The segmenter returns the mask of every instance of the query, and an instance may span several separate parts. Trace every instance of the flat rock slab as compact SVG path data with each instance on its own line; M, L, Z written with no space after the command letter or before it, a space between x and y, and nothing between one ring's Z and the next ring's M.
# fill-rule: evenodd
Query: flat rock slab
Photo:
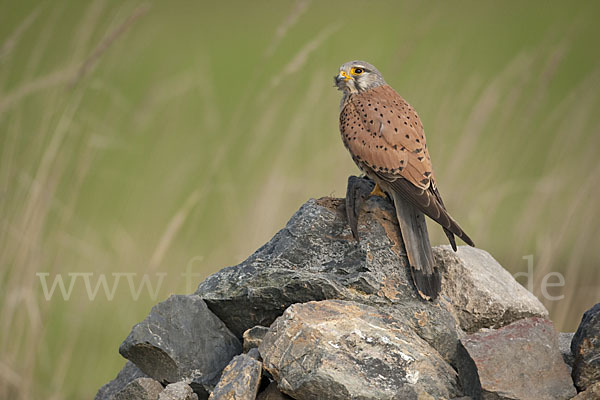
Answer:
M448 297L456 311L460 322L460 327L467 332L475 332L482 328L498 328L517 320L533 316L548 318L548 312L538 299L517 282L510 273L503 268L490 254L483 250L461 245L456 253L447 245L434 247L434 255L437 262L441 267L443 276L442 287L442 294Z
M114 379L100 388L95 396L95 400L112 400L114 396L131 382L138 378L145 378L149 377L145 374L136 366L132 362L128 361L122 369Z
M259 348L264 361L264 367L276 380L281 391L298 400L321 399L335 400L362 399L388 399L449 398L459 395L456 372L443 359L439 354L403 322L370 306L348 301L328 300L291 305L271 326Z
M114 400L158 400L160 394L163 390L163 386L157 381L151 378L138 378L131 382L123 389L114 396Z
M220 379L210 396L210 400L255 400L260 383L262 371L262 363L246 354L242 354L233 358L224 370Z
M198 400L197 394L193 392L193 389L185 382L178 382L167 385L164 390L160 394L158 400Z
M195 295L175 295L153 307L147 318L133 327L132 331L120 347L119 352L126 358L133 362L146 374L164 384L187 380L200 398L208 398L208 393L204 387L216 384L222 370L233 356L242 352L241 343L229 330L207 307L203 300Z
M593 384L600 381L600 302L584 313L582 320L571 342L571 348L574 358L572 376L576 386L580 390L584 390Z
M465 393L475 398L494 399L526 399L547 400L569 399L577 394L558 347L557 335L551 322L543 318L533 317L518 321L497 330L484 330L461 339L460 344L458 369Z

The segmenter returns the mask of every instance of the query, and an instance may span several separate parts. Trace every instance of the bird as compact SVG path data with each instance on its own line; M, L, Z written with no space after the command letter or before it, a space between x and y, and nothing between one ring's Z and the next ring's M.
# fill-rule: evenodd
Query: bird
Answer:
M416 111L387 83L377 68L365 61L350 61L342 65L334 79L336 87L343 93L340 105L339 127L342 139L354 162L364 174L376 183L370 195L389 196L394 205L409 264L412 279L419 295L426 300L436 300L441 289L441 274L434 260L424 215L441 225L454 251L457 251L455 236L460 237L467 245L475 246L473 241L449 214L440 195L427 146L423 125Z

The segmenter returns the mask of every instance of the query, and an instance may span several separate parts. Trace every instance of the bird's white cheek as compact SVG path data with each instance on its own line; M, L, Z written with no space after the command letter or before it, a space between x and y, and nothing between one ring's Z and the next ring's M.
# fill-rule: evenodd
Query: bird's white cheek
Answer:
M357 93L358 91L357 85L355 80L351 80L347 81L347 86L349 89L351 94L352 93Z

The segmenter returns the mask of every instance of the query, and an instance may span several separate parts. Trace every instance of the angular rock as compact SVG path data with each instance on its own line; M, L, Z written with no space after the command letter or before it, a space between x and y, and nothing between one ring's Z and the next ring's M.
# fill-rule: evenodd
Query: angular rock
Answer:
M158 400L160 394L163 390L163 386L155 380L151 378L137 378L120 391L114 396L114 400Z
M375 308L354 302L334 300L291 305L271 326L259 348L264 361L264 368L276 379L280 390L298 400L311 399L412 399L432 397L437 398L451 398L460 395L456 373L431 346L417 335L410 326Z
M576 396L571 399L573 400L596 400L600 399L600 382L596 382L587 388L585 391L581 392Z
M224 370L220 379L210 396L210 400L254 400L257 394L261 378L262 368L262 363L251 357L246 354L242 354L233 358Z
M246 354L250 349L254 348L258 348L264 336L268 330L268 327L262 326L256 326L247 330L243 334L243 350Z
M271 382L264 391L258 394L256 400L293 400L293 399L280 391L277 386L277 382Z
M222 370L233 356L241 352L241 343L229 330L207 307L200 297L193 295L176 295L155 306L145 320L134 326L128 337L121 345L119 351L123 356L136 364L144 373L164 384L172 383L189 379L191 386L200 398L208 398L205 386L213 386L217 381Z
M95 396L95 400L112 400L114 396L131 382L138 378L143 377L149 377L145 374L136 366L132 362L128 361L115 378L111 381L100 388Z
M255 347L253 348L252 348L246 353L245 354L250 357L258 361L261 361L262 363L262 359L258 350L259 349Z
M584 313L582 320L575 334L571 343L571 348L574 359L572 375L573 379L578 390L584 390L596 382L600 382L600 302Z
M193 391L191 387L185 382L178 382L167 385L164 390L160 394L158 400L198 400L198 396Z
M533 316L548 318L548 312L538 299L517 282L510 273L503 268L490 254L483 250L466 246L459 246L458 252L454 252L448 244L434 248L434 256L441 267L443 276L442 289L442 294L448 297L456 310L460 323L460 327L467 332L475 332L482 328L498 328L517 320Z
M559 349L565 363L568 367L571 372L572 370L574 359L574 357L571 351L571 344L574 334L575 333L570 333L560 332L558 336Z
M446 299L433 302L423 302L416 293L407 266L407 262L393 207L387 200L374 196L365 201L359 220L360 244L354 240L346 219L343 199L312 199L302 206L283 229L268 243L239 265L223 269L200 284L196 293L204 299L211 310L240 338L246 330L258 325L269 326L290 304L327 299L343 299L381 307L388 307L387 312L396 312L445 357L451 361L455 358L458 338L456 320Z
M460 344L458 369L465 394L477 398L502 399L527 399L548 400L569 399L576 394L569 372L558 349L557 335L550 320L535 317L518 321L497 330L483 330L461 339Z

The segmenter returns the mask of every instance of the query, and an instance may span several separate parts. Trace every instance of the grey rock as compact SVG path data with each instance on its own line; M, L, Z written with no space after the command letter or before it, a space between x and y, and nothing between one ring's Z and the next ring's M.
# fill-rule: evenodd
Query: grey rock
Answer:
M210 400L255 400L261 380L262 368L262 363L251 357L246 354L242 354L233 358L224 370L220 379L210 396Z
M175 295L153 307L147 318L133 327L132 331L120 347L119 351L123 356L136 364L144 373L164 384L172 383L188 379L191 386L200 398L208 398L207 388L216 383L222 370L233 356L241 352L241 343L229 330L207 307L203 300L195 295Z
M316 300L337 299L354 301L384 309L409 323L416 332L453 365L456 358L457 342L462 330L472 332L484 327L499 327L529 316L548 316L547 310L485 251L462 246L456 254L448 246L434 247L434 253L443 271L443 295L434 302L424 302L418 297L407 267L407 261L393 206L388 200L373 195L362 202L362 208L358 216L359 244L355 241L348 225L344 199L325 198L309 200L271 240L239 265L226 268L209 277L199 285L196 293L204 299L211 310L240 338L246 330L258 325L268 326L291 304Z
M584 313L582 320L571 342L571 348L574 359L572 374L573 379L578 390L585 390L593 384L600 381L600 302Z
M131 382L140 377L149 377L136 366L132 362L128 361L115 378L111 381L100 388L95 396L95 400L112 400L116 394L127 386Z
M182 382L173 383L166 386L164 390L160 394L158 400L198 400L198 396L194 393L192 389L187 383L182 381Z
M441 265L443 278L442 285L442 294L448 297L456 311L462 329L467 332L474 332L482 328L498 328L517 320L533 316L548 318L548 312L538 299L518 283L509 272L504 269L490 254L483 250L466 246L460 246L456 254L449 245L434 248L434 255L437 262Z
M120 391L114 396L114 400L158 400L159 396L163 389L163 386L155 380L151 378L137 378Z
M402 321L373 307L354 302L334 300L293 304L271 326L259 348L264 361L264 367L276 380L281 391L298 400L319 399L335 400L340 399L381 399L451 398L460 394L456 372L443 359L439 354Z
M571 342L575 333L569 333L561 332L558 336L559 349L565 363L568 367L571 372L574 361L574 357L571 351Z
M600 399L600 382L596 382L590 386L584 391L581 392L576 396L571 399L575 400L596 400Z
M262 326L256 326L246 330L243 334L243 350L246 354L250 349L254 348L258 348L264 336L268 330L268 327Z
M486 329L461 339L460 344L458 369L465 394L477 399L523 399L550 400L569 399L575 395L576 391L570 378L568 370L559 351L557 335L550 320L533 317L518 321L497 330Z
M262 361L262 359L258 350L258 348L254 347L255 348L251 348L246 354L250 357L256 359L254 360Z
M343 199L326 198L307 201L274 238L239 265L223 269L200 284L196 293L204 299L211 310L240 338L246 330L258 325L269 326L290 304L327 299L344 299L381 307L388 307L387 311L398 314L447 359L451 361L455 358L458 338L456 318L447 300L442 298L435 302L423 302L416 293L407 266L407 262L393 207L387 200L374 196L365 201L359 218L360 244L354 240L346 219Z
M293 400L293 399L280 391L277 386L277 382L271 382L264 391L258 394L256 400Z

